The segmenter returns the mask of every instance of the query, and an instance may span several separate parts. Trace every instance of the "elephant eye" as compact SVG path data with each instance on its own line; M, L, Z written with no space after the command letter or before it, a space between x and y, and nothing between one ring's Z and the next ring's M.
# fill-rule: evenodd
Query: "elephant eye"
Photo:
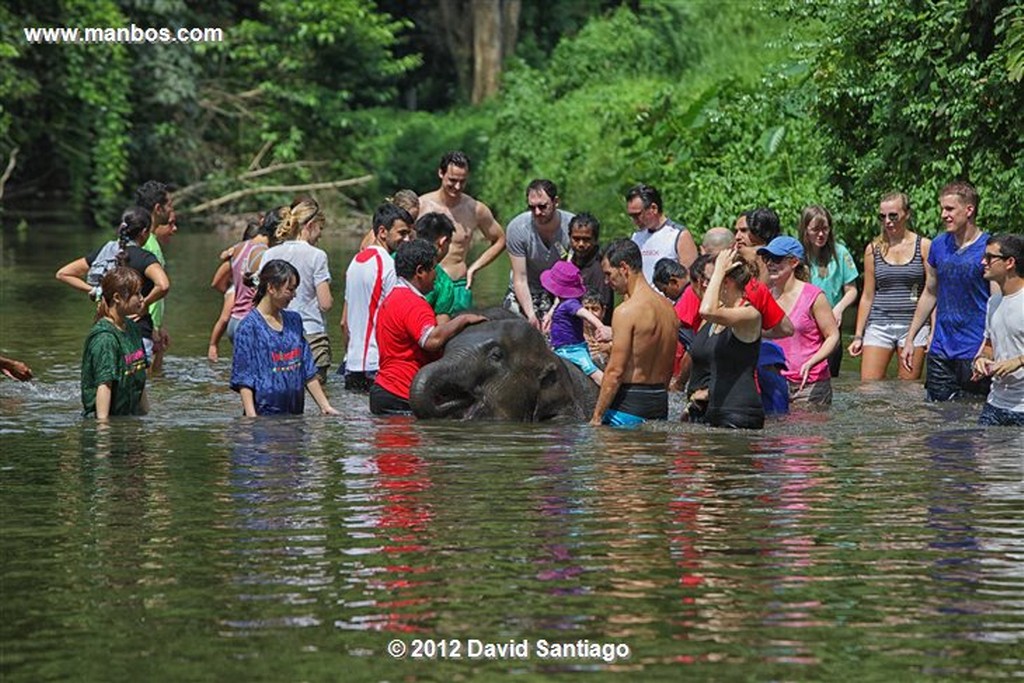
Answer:
M543 372L540 381L541 386L545 388L552 386L557 382L558 375L556 369L550 366Z
M493 346L487 353L487 357L489 361L496 362L500 362L503 360L504 356L503 350L498 346Z

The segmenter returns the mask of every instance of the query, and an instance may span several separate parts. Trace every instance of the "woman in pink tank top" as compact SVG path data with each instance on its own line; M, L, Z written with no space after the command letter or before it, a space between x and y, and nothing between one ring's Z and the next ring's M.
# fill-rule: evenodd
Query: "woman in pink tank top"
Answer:
M822 290L807 282L808 274L804 260L804 249L798 240L788 236L779 236L757 251L765 262L773 295L788 316L795 329L793 336L775 340L785 354L788 368L781 373L789 383L791 405L798 404L828 407L832 402L831 380L827 359L839 343L839 331L830 305Z

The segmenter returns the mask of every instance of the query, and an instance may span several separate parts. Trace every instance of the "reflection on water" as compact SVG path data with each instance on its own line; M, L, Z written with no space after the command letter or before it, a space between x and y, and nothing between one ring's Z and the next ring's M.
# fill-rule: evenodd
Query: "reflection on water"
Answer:
M639 680L955 680L1024 677L1024 440L1020 429L975 427L978 404L923 404L920 385L891 382L860 385L851 367L838 382L834 410L771 421L763 434L733 433L673 422L625 432L571 425L470 424L370 418L363 397L331 389L343 418L241 419L238 398L227 389L227 369L186 353L192 337L204 343L205 320L184 331L163 378L151 383L154 415L102 425L78 417L77 344L59 323L53 342L31 359L41 380L31 384L0 382L0 675L5 681L76 680L448 680L598 671ZM470 659L419 661L388 656L387 644L396 638L410 644L413 639L627 643L629 659Z

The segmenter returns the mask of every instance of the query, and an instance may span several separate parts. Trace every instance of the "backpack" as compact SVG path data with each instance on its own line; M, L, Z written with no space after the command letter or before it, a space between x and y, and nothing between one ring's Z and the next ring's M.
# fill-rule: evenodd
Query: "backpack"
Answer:
M86 282L91 286L98 287L104 275L116 266L117 262L117 256L120 251L120 243L116 239L107 243L101 248L91 266L86 276Z

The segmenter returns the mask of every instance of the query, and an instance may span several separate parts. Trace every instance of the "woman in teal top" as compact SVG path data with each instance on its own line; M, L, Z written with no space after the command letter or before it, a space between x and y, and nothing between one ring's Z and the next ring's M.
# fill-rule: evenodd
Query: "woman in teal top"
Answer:
M803 210L799 224L799 238L804 248L812 283L823 291L832 309L837 324L841 333L843 312L856 301L858 293L856 282L859 274L848 248L835 240L831 214L821 205L810 205ZM832 377L838 376L843 353L841 340L835 351L829 358L829 369Z

